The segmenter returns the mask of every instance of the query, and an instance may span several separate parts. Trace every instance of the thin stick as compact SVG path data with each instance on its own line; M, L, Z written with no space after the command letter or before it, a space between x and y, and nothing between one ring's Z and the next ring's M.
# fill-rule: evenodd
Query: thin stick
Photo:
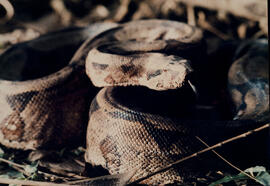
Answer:
M67 181L77 179L75 178L70 178L56 175L49 173L47 173L39 170L37 171L40 175L41 174L45 177L51 180L54 179L60 179L64 181Z
M32 181L26 180L20 180L12 179L4 178L0 178L0 183L7 184L12 184L25 185L38 186L36 185L41 186L70 186L67 184L57 184L49 182Z
M194 26L196 25L196 21L195 16L194 7L192 5L188 5L186 6L187 10L188 24Z
M240 172L241 173L245 175L251 179L252 179L257 182L260 183L255 177L245 172L231 163L226 159L214 150L210 150L214 153L221 159L229 165ZM197 136L195 137L207 147L209 147L209 145L202 140L202 139Z
M68 26L70 23L72 19L72 15L71 13L66 7L63 1L64 0L52 0L51 2L51 6L54 11L59 15L61 19L61 23L66 26Z
M10 165L24 169L26 167L23 165L21 165L5 159L4 158L0 158L0 161L4 162Z
M232 13L233 15L238 16L245 17L245 18L257 21L267 18L267 1L249 0L248 1L242 0L192 0L178 0L178 2L184 3L184 4L193 6L207 8L207 9L219 11L219 10Z
M122 0L121 2L120 0L120 5L118 9L117 8L117 12L114 17L113 20L117 22L121 21L127 13L128 12L128 8L130 1L131 0Z
M75 162L81 166L84 167L85 165L83 162L77 159L74 159Z
M199 12L198 13L198 25L200 26L204 29L209 31L210 32L211 32L217 36L224 40L228 40L229 38L229 36L223 33L213 26L208 22L206 21L205 14L201 11Z
M16 170L22 173L27 176L30 176L31 174L25 171L25 166L23 165L18 164L8 160L1 158L0 159L0 163L1 161L6 163L13 166L11 166L11 167Z
M174 162L164 167L157 170L156 171L133 182L130 184L138 183L153 176L157 174L168 170L174 166L175 166L187 160L197 156L201 154L219 147L223 146L223 145L228 143L239 139L244 138L254 133L270 127L270 123L269 123L260 127L249 131L234 137L228 139L214 145L197 152L190 155Z

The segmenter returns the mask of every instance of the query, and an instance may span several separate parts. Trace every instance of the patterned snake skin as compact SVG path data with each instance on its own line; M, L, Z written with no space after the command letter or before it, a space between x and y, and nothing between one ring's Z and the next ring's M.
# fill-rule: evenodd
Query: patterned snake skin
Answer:
M87 150L85 160L95 166L102 166L112 174L122 173L135 170L135 174L130 181L134 181L155 171L174 161L197 151L200 146L194 138L194 134L187 122L181 122L188 114L188 103L192 103L192 93L186 84L192 71L191 66L196 66L197 61L194 57L195 53L201 56L199 51L202 46L202 36L199 30L182 23L152 20L131 22L101 34L88 43L89 52L86 61L86 72L94 85L104 87L92 102L89 114L90 118L87 131ZM152 185L184 183L183 177L192 171L187 167L182 168L174 168L139 182L143 184ZM248 126L248 123L237 126L224 125L219 128L213 125L204 128L209 134L213 136L228 132L229 135L233 130L238 131ZM182 95L177 93L167 96L161 95L170 89L182 90ZM139 87L131 88L127 85L137 85L144 86L151 89ZM183 99L177 100L177 94ZM203 135L203 130L198 133ZM169 116L172 112L176 113Z
M88 45L90 50L86 60L86 71L94 85L102 87L109 86L100 91L92 103L90 110L90 118L87 133L87 144L86 161L94 165L100 165L108 170L112 174L122 173L129 170L137 170L131 181L138 179L179 158L194 151L198 145L193 145L192 141L189 134L184 126L178 125L175 121L164 116L160 116L161 111L158 109L156 113L150 113L156 108L161 108L164 113L170 109L171 103L177 101L176 99L169 103L168 99L164 99L164 94L168 91L148 91L149 89L137 87L128 91L129 87L119 88L110 86L119 86L138 85L147 87L154 90L185 89L183 92L184 96L177 95L185 99L178 102L185 108L185 100L192 101L187 83L188 76L192 71L192 62L196 62L193 53L200 54L200 47L203 46L201 30L186 24L172 21L149 20L147 21L136 21L125 24L118 28L113 29L101 34L92 40ZM143 184L159 184L182 183L181 171L177 171L173 169L144 180ZM123 99L129 95L125 101L119 101L117 98ZM162 100L166 100L167 103L162 104ZM137 104L142 102L143 106ZM147 106L150 109L144 110ZM144 99L147 93L147 99ZM154 106L155 102L159 104ZM181 112L179 108L178 113Z
M100 165L112 174L123 173L136 170L131 182L149 174L166 165L199 150L200 144L194 137L194 127L201 133L206 132L214 138L225 132L224 127L230 132L242 128L243 125L225 124L203 125L204 131L196 127L201 124L195 121L189 122L185 119L190 116L190 104L195 102L194 88L189 81L192 75L204 60L205 44L200 30L186 24L173 21L157 20L140 20L119 25L113 24L95 24L87 28L66 30L43 36L35 40L14 46L0 56L0 142L6 146L24 150L51 147L68 144L83 136L86 127L89 104L97 91L86 77L85 70L94 86L103 87L93 100L90 108L87 132L87 150L84 158L95 167ZM253 53L244 47L238 51L235 62L230 69L229 78L229 89L236 107L236 119L254 119L259 122L263 115L263 121L270 119L265 113L269 112L269 105L261 103L263 93L269 94L269 89L264 82L269 72L250 73L263 78L251 84L247 80L241 87L239 82L246 78L252 79L247 71L242 71L242 61L248 57L252 58ZM142 184L157 185L184 183L183 177L193 171L188 167L171 169L151 177L141 182ZM253 114L254 102L261 102L255 109L258 114L258 120ZM248 93L254 86L262 92L258 94ZM244 75L234 82L235 72ZM11 70L14 66L19 67L15 70ZM265 42L259 42L260 47Z
M175 89L181 87L186 77L192 70L189 60L195 61L193 53L195 53L199 56L202 50L199 49L203 46L202 37L202 33L199 29L183 23L168 21L152 20L150 21L136 21L125 24L121 27L103 34L101 38L94 39L90 45L95 46L88 54L86 61L86 72L95 86L103 87L106 86L121 86L136 85L145 86L155 90L160 90Z
M84 63L80 63L74 60L68 65L69 61L76 50L87 38L91 38L105 30L114 27L116 24L95 24L89 27L78 29L69 29L45 35L32 41L15 45L0 56L0 142L9 147L20 149L34 149L48 147L53 148L66 143L70 140L73 144L78 137L82 137L82 132L87 122L87 108L90 99L95 93L88 88L89 81L85 75L84 68Z
M228 80L228 86L231 97L235 107L235 119L251 119L262 122L269 121L270 117L269 110L269 65L268 42L266 39L261 39L259 40L246 42L240 46L236 53L235 57L235 61L232 65L229 71Z
M153 96L153 92L148 93L147 90L141 92L136 89L127 90L120 87L108 87L101 90L91 104L90 117L87 134L87 147L86 160L93 165L100 165L109 170L110 174L124 173L128 171L135 171L135 174L130 181L134 181L143 176L145 176L166 165L197 150L200 145L196 142L186 126L162 115L155 113L150 113L135 106L126 99L122 100L124 97L132 96L138 103L139 99L147 94L149 99ZM184 170L178 169L172 169L152 177L140 183L154 185L174 183L182 183L183 170L188 172L188 168ZM144 105L150 104L148 101L144 100ZM130 92L136 92L136 94L131 94ZM158 100L153 99L153 102Z

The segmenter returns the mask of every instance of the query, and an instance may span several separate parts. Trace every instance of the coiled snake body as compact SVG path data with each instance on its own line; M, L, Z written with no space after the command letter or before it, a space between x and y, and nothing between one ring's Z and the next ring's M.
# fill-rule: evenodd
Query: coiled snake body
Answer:
M88 54L86 61L86 72L95 86L121 86L136 85L145 86L151 89L158 90L163 90L174 89L184 87L187 82L187 77L192 72L191 63L187 59L193 59L192 52L200 53L199 49L203 44L201 31L195 28L182 23L167 21L151 20L153 21L137 21L125 24L120 28L113 29L102 34L102 37L97 37L89 43L89 48L92 48ZM192 144L183 126L181 131L176 129L177 124L168 118L154 114L142 112L134 104L143 101L132 96L129 98L137 101L127 106L118 101L116 95L120 95L124 96L118 88L106 88L101 90L92 104L90 111L90 118L87 133L87 146L86 161L90 162L95 165L101 165L108 170L112 174L121 173L130 170L137 169L133 179L137 179L146 174L150 173L181 156L190 152ZM178 172L174 170L170 170L144 182L148 184L158 184L173 183L176 181L181 182L181 177ZM148 93L147 92L142 93L138 93L141 97L148 95L150 100L153 93ZM159 107L170 106L170 102ZM154 105L150 103L144 104L150 106ZM182 52L186 59L181 56ZM182 145L187 142L189 145ZM159 101L160 100L156 100L151 103Z
M92 37L105 30L116 25L114 24L95 24L87 28L71 29L61 31L46 35L32 41L22 43L10 48L4 53L0 57L0 142L9 147L20 149L36 149L42 147L56 148L60 145L66 144L69 140L72 144L76 138L82 137L82 131L87 121L87 107L89 104L89 99L95 94L95 90L90 90L87 85L88 81L84 71L84 63L76 63L68 64L70 59L76 50L87 38Z
M192 94L186 84L192 71L191 66L196 68L204 59L197 60L194 54L201 56L204 48L201 31L191 26L174 22L156 21L137 21L128 23L121 28L108 31L93 39L89 45L90 50L86 60L86 72L95 86L108 87L101 90L92 103L89 114L90 118L87 133L87 147L86 160L93 165L100 165L109 170L110 174L122 173L129 170L137 170L131 180L132 181L152 173L162 167L196 150L200 146L193 137L195 135L191 131L191 126L180 120L188 116L188 103L192 103ZM192 171L185 167L185 170L175 168L159 174L141 182L145 184L166 184L183 182L182 177L186 172ZM110 86L127 86L136 85L145 86L153 90L163 90L174 89L183 90L182 95L178 92L178 99L172 95L167 96L142 88L114 88ZM227 130L238 130L244 126L235 126L231 127L225 125L220 127L212 125L205 127L209 135L218 135ZM139 24L140 33L136 33ZM173 117L168 116L174 111ZM161 100L166 100L164 104ZM250 117L246 119L254 119Z
M201 65L204 59L205 44L202 38L202 32L198 29L183 23L161 20L145 20L143 21L135 21L117 26L113 24L106 24L99 27L89 27L84 36L85 30L71 34L70 38L76 38L76 41L64 41L62 47L71 44L72 49L61 53L72 55L75 48L82 44L71 60L59 66L52 64L55 68L53 72L46 71L42 78L35 76L19 80L18 75L1 72L0 89L0 103L5 106L0 108L0 143L10 147L24 149L33 149L49 147L53 144L64 144L81 135L86 117L84 116L91 99L91 95L96 93L90 82L86 80L83 66L86 59L86 72L94 86L103 87L91 103L87 133L87 150L85 160L93 165L100 165L106 169L112 174L122 173L128 171L135 171L132 181L147 175L175 160L195 151L199 148L197 141L193 139L192 127L185 120L189 115L189 108L195 97L189 81L194 69ZM174 168L143 181L144 184L165 184L183 182L182 176L190 170ZM12 48L0 57L1 65L10 62L18 55L22 61L27 61L25 51L32 49L28 44L22 53L20 49ZM47 49L56 50L46 41L46 36L37 40L38 45L31 43L34 49L47 50ZM204 129L213 133L217 130L213 125ZM94 35L88 34L94 30ZM28 73L27 69L21 72ZM88 40L82 43L88 36ZM30 50L32 57L34 52Z
M235 61L232 65L229 71L228 78L228 86L233 102L235 106L235 119L251 119L262 122L270 120L269 107L269 65L268 42L266 39L261 39L259 40L246 42L240 46L236 52Z

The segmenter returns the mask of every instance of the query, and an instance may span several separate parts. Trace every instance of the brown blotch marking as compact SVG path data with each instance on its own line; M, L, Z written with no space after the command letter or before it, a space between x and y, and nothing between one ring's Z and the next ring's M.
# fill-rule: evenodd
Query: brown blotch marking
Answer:
M234 101L236 105L237 110L241 105L242 103L242 98L243 96L241 92L236 89L232 89L231 92L231 96Z
M1 128L2 132L6 139L11 140L18 141L22 140L24 132L25 123L24 123L22 118L21 118L19 113L18 111L14 111L13 113L6 118L5 118L1 124L2 125ZM13 130L9 129L10 126L14 126L17 127Z
M117 143L112 137L108 136L103 140L101 141L99 146L100 146L101 153L102 153L104 158L106 159L106 163L109 165L113 165L117 167L119 167L121 164L121 160L120 162L121 156L121 154L119 152Z
M159 36L154 40L162 40L163 39L167 32L165 31L159 34Z
M94 62L93 61L92 65L94 69L99 70L105 70L108 66L108 64L102 64Z
M127 72L132 71L132 69L137 68L132 64L130 65L121 65L120 67L123 73L129 73Z
M244 98L244 100L247 106L246 111L247 114L252 114L250 113L258 112L257 107L259 104L258 95L255 93L257 92L255 88L251 89L246 93L246 94Z
M106 83L110 84L114 84L115 82L115 81L112 77L112 75L108 75L104 80Z
M150 79L155 77L161 74L161 70L158 70L152 73L148 73L147 76L147 80L151 80Z
M124 74L126 76L129 78L134 77L140 77L144 71L143 67L140 65L135 66L134 64L130 64L126 65L122 65L121 64L120 69Z

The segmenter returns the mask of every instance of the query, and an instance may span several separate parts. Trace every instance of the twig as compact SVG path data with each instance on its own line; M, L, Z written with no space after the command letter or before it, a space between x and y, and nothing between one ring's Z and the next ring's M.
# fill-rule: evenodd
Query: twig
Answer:
M30 176L30 174L25 171L25 166L23 165L18 164L8 160L1 158L0 157L0 161L4 162L13 166L11 167L20 172L21 172L27 176ZM60 179L67 179L67 177L63 177L48 173L43 172L38 170L37 172L40 174L43 174L44 176L53 177ZM87 177L80 176L72 173L66 173L66 176L72 177L76 179L86 179Z
M80 179L80 180L65 182L71 185L77 184L82 185L80 184L86 185L90 185L88 184L95 185L100 185L97 183L101 183L103 182L105 186L107 182L108 185L112 185L112 184L109 183L114 183L113 185L126 185L129 181L134 175L135 174L137 169L134 169L134 170L119 174L113 175L109 175L101 176L93 178Z
M231 163L218 153L214 150L210 150L214 153L221 159L229 165L240 172L241 173L245 175L251 179L252 179L257 182L260 183L255 177L245 172ZM197 136L195 137L207 147L209 147L209 145L202 140L202 139Z
M0 6L1 4L6 11L6 14L4 18L2 20L5 22L11 19L14 15L14 9L11 3L7 0L0 0Z
M0 157L0 161L7 163L7 164L12 165L12 168L22 173L27 176L31 176L31 174L26 171L25 170L25 166L23 165L18 164L8 160L1 158Z
M143 177L129 184L133 184L138 183L153 176L157 174L168 170L174 166L175 166L187 160L197 156L201 154L217 148L223 146L223 145L228 143L239 139L244 138L254 133L270 127L270 123L269 123L260 127L249 131L234 137L228 139L214 145L197 152L190 155L174 162L164 167L159 169L154 172L149 174L149 175Z
M80 184L86 182L90 183L91 182L98 180L102 180L103 178L103 180L110 179L115 179L115 176L117 176L122 177L118 175L105 175L106 176L102 176L91 178L84 178L78 179L74 181L67 181L66 183L70 184L68 185Z
M187 12L188 24L194 26L196 25L195 14L194 10L194 6L190 5L185 6L187 7Z
M41 186L70 186L67 184L57 184L49 182L34 181L24 180L11 179L5 178L0 178L0 183L7 184L12 184L25 185L38 186L36 185Z
M54 178L56 179L60 179L66 182L67 181L76 179L77 181L77 178L71 178L60 176L53 174L45 172L39 170L37 171L39 175L40 174L41 174L45 177L51 180Z
M121 0L120 3L121 1L119 8L117 10L116 14L114 16L113 20L117 22L121 21L127 13L128 11L128 6L130 2L130 0Z
M61 21L60 19L61 23L65 26L68 26L70 23L72 19L72 15L71 13L66 7L63 1L64 0L52 0L51 2L51 6L54 11L58 14L61 19Z
M66 176L72 177L78 179L86 179L87 177L82 176L72 173L66 173Z
M75 162L79 165L83 167L86 166L84 165L86 164L81 161L77 159L74 159Z
M179 0L177 1L187 5L191 5L197 7L201 7L206 8L211 10L222 11L228 12L234 14L235 16L239 16L256 21L258 21L262 19L263 18L267 18L267 1L249 0L217 0Z
M246 38L247 28L248 25L245 23L241 24L240 27L239 25L237 29L238 37L241 39L245 39Z
M5 159L4 158L0 158L0 161L4 162L10 165L24 169L26 167L23 165L21 165Z
M150 7L151 6L144 1L141 1L138 6L138 10L133 14L132 19L132 20L136 20L140 19L144 17L150 18L154 18L156 16L154 10ZM163 5L162 7L164 7Z
M198 12L198 25L199 25L204 29L209 31L210 32L211 32L220 38L224 40L228 40L229 38L230 37L220 31L209 23L210 22L207 22L205 18L205 14L202 12Z
M12 165L12 169L13 168L18 171L21 172L27 176L29 176L31 175L24 170L25 168L25 166L23 165L18 164L8 160L1 158L0 157L0 161L4 162L10 165ZM41 171L38 171L39 174L42 174L46 176L53 177L61 179L65 178L64 177L60 177L53 174L46 173ZM83 176L82 178L84 178Z

